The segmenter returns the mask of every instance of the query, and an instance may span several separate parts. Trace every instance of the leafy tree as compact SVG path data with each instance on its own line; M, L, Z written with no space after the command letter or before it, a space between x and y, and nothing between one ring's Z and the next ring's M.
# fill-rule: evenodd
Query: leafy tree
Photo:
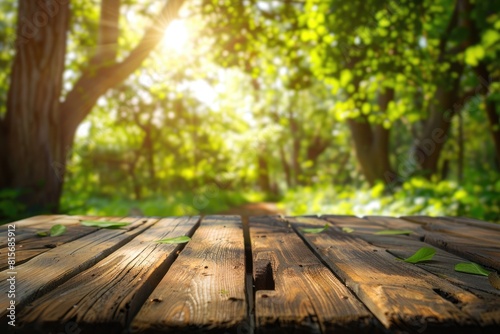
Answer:
M470 82L464 84L468 69L462 53L480 38L479 32L473 29L474 21L486 14L478 15L478 9L467 0L459 0L452 3L447 1L354 1L347 3L340 1L321 1L309 0L302 22L310 28L302 38L307 41L313 40L316 46L311 53L315 74L331 85L344 101L337 104L337 117L348 122L356 149L356 153L365 178L372 184L378 179L391 183L400 178L391 166L389 152L389 132L393 123L401 117L414 125L414 144L407 157L413 170L420 169L429 176L437 172L440 155L449 132L451 118L460 112L470 95ZM495 13L492 4L485 12ZM412 169L405 175L411 175Z
M79 30L76 24L84 12L70 13L89 3L85 1L70 5L69 1L18 1L18 10L15 49L15 54L12 64L6 110L0 122L1 155L10 157L2 160L0 168L0 187L18 188L24 191L23 201L31 208L57 210L66 166L67 153L72 147L76 129L89 113L96 102L107 90L119 84L137 69L163 36L165 26L175 18L184 0L169 0L153 19L153 24L145 31L141 40L125 55L119 52L120 31L119 27L121 2L117 0L105 0L101 2L99 23L89 45L93 51L79 70L79 75L69 92L64 93L63 76L67 59L67 37L71 29Z

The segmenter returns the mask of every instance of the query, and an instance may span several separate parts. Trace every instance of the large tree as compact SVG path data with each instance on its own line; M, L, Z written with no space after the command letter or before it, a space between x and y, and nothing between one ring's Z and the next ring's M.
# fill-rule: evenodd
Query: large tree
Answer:
M401 181L416 172L430 177L438 172L440 157L450 132L453 116L462 113L472 95L479 95L476 88L481 85L480 94L490 95L485 108L489 119L495 144L500 143L500 132L496 130L499 118L492 95L491 85L487 83L496 65L494 42L499 38L494 28L498 13L498 1L475 3L470 0L442 1L374 0L345 2L338 0L308 0L303 22L311 29L302 37L307 41L312 40L316 46L311 53L314 73L333 87L342 101L336 105L339 117L348 121L360 168L367 181L372 184L378 179L390 183ZM389 162L395 160L390 153L389 131L393 129L393 123L402 121L412 125L413 144L403 160L404 173L394 173ZM473 69L480 80L469 80Z
M117 49L119 36L120 0L102 0L100 10L100 18L95 39L96 50L81 71L79 77L67 94L63 94L63 76L67 51L67 42L71 21L72 4L67 0L44 0L42 1L19 1L14 60L12 64L6 111L4 117L0 119L0 188L16 188L22 191L22 201L32 210L46 210L57 211L66 167L66 160L72 147L76 129L90 112L100 96L123 81L138 68L163 37L164 29L176 16L184 0L169 0L160 10L150 27L146 29L142 38L123 60L117 61Z

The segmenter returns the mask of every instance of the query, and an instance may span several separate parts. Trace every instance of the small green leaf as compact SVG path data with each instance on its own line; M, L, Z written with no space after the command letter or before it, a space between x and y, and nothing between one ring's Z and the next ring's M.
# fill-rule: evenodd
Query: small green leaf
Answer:
M472 263L459 263L455 265L454 269L458 272L462 272L472 274L487 276L491 273L485 269L478 264L474 263L470 262Z
M49 232L45 231L40 231L36 233L38 235L36 236L43 237L47 237L49 234Z
M93 227L104 228L114 229L129 225L131 223L127 222L123 222L103 221L83 221L82 220L81 225Z
M418 250L418 251L408 258L404 259L405 262L412 263L414 264L417 263L430 260L432 259L436 252L435 248L429 247L423 247Z
M155 241L159 243L170 244L174 244L185 243L191 240L191 238L187 236L181 236L177 237L169 238L158 240Z
M412 233L412 231L410 230L384 230L376 232L373 234L380 235L408 235Z
M50 236L59 236L65 233L67 229L66 226L59 224L52 226L50 230Z
M327 230L329 226L330 225L326 224L323 227L319 228L304 228L301 230L305 233L315 233L315 234L323 232Z
M346 233L350 233L354 232L354 229L349 227L344 227L343 226L342 231Z

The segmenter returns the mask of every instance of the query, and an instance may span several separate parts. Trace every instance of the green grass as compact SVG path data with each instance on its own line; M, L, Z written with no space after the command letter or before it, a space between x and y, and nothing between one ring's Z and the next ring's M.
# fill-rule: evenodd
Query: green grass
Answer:
M213 214L221 212L233 207L246 203L255 198L255 194L251 194L247 196L241 193L229 191L220 191L211 194L203 193L179 192L181 191L160 196L157 196L140 200L125 199L117 197L113 198L97 196L92 196L85 199L63 198L63 203L62 210L68 214L80 214L104 216L124 216L141 214L147 216L176 216L206 214Z

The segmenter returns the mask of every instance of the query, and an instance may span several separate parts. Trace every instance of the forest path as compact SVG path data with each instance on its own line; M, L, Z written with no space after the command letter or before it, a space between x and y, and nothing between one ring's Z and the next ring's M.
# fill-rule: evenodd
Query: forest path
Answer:
M234 215L248 216L253 215L275 215L284 214L284 210L278 208L276 203L268 202L260 202L256 203L249 203L232 208L219 213L219 214Z

